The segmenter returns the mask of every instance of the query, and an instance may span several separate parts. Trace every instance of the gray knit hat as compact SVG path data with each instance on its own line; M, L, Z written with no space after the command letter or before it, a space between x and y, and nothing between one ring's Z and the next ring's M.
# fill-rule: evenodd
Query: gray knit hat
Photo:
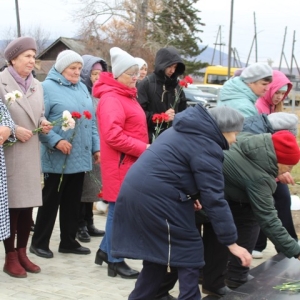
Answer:
M110 49L112 71L114 78L117 78L130 68L135 65L138 67L138 64L135 58L126 52L121 49L117 47L114 47Z
M232 108L225 106L218 106L208 110L209 115L210 114L217 124L222 133L227 132L239 132L243 130L244 117L240 112Z
M242 72L240 76L241 79L246 83L252 83L267 77L272 77L273 71L271 67L267 64L263 63L255 63L245 68Z
M283 112L276 112L267 116L271 124L274 131L287 130L289 130L293 135L297 136L298 118L299 117L295 114Z
M73 63L77 62L82 64L83 67L84 63L82 57L77 53L71 50L64 50L58 54L55 64L55 69L60 73L62 73L67 67Z
M6 48L4 52L4 56L8 63L9 62L20 54L28 50L32 50L37 51L37 47L36 42L32 37L19 37L9 43Z

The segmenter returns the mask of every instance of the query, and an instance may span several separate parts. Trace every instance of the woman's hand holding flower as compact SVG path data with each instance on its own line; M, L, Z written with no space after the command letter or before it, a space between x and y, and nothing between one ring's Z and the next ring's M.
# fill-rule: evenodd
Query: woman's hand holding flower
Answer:
M66 140L60 140L55 147L57 149L61 151L62 153L66 154L70 154L72 148L72 144L70 143Z
M21 141L21 142L25 142L29 140L33 135L32 131L20 126L17 126L16 131L15 129L17 139Z
M175 114L175 110L172 108L168 109L165 113L166 114L170 117L169 118L168 120L165 120L165 122L169 122L174 120Z
M41 132L45 134L48 134L53 127L51 123L52 122L50 122L46 120L42 120L40 125L42 128Z
M0 126L0 145L4 145L2 144L7 140L10 135L11 129L9 127L5 126Z

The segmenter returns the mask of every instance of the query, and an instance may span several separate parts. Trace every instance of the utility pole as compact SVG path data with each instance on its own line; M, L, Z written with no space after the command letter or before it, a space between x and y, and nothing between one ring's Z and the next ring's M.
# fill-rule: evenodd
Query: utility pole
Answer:
M254 35L252 42L248 56L246 64L246 68L247 67L249 62L253 47L255 41L255 37Z
M241 62L238 52L236 48L233 48L233 50L235 54L236 62L236 66L242 68Z
M256 20L255 11L254 14L254 29L255 45L255 62L258 62L258 51L257 47L258 49L257 44L257 35L256 24Z
M17 31L18 37L21 37L21 33L20 22L19 11L18 0L15 0L16 15L17 21Z
M219 64L222 65L222 49L221 47L225 45L226 44L222 43L221 32L221 26L220 24L218 30L216 40L217 41L213 44L215 45L212 58L211 63L211 65L214 65L214 58L215 54L216 46L220 46L220 58ZM219 38L219 43L218 41ZM219 37L220 35L220 39Z
M285 30L283 42L281 54L280 58L279 67L279 71L281 70L282 56L284 55L284 51L286 36L287 31L287 27L286 25Z
M292 75L293 71L293 66L294 54L294 50L295 40L296 42L295 37L295 31L294 29L293 38L292 51L291 60L290 75Z
M228 73L227 71L228 80L231 76L230 74L231 66L231 59L232 43L232 33L233 17L233 12L234 4L234 0L231 0L231 5L230 22L230 26L229 37L228 54Z

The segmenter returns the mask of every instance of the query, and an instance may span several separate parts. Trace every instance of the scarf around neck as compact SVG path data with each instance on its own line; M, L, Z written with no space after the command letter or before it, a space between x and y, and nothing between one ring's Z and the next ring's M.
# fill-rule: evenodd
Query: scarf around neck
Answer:
M22 78L12 66L8 66L8 70L12 76L18 84L22 90L25 95L31 85L33 77L32 73L30 73L26 79Z

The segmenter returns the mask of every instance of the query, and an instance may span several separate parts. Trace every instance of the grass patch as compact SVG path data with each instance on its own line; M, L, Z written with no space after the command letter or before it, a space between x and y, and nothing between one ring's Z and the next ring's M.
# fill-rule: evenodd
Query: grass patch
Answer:
M294 166L291 173L294 178L295 182L300 182L300 163L299 163L295 166ZM293 186L294 185L289 185L290 192L292 195L296 195L300 196L300 185L296 184ZM285 112L294 113L298 116L300 122L300 108L297 107L293 112L292 108L289 107L284 109ZM299 146L300 144L300 124L299 122L298 125L298 130L297 139Z

